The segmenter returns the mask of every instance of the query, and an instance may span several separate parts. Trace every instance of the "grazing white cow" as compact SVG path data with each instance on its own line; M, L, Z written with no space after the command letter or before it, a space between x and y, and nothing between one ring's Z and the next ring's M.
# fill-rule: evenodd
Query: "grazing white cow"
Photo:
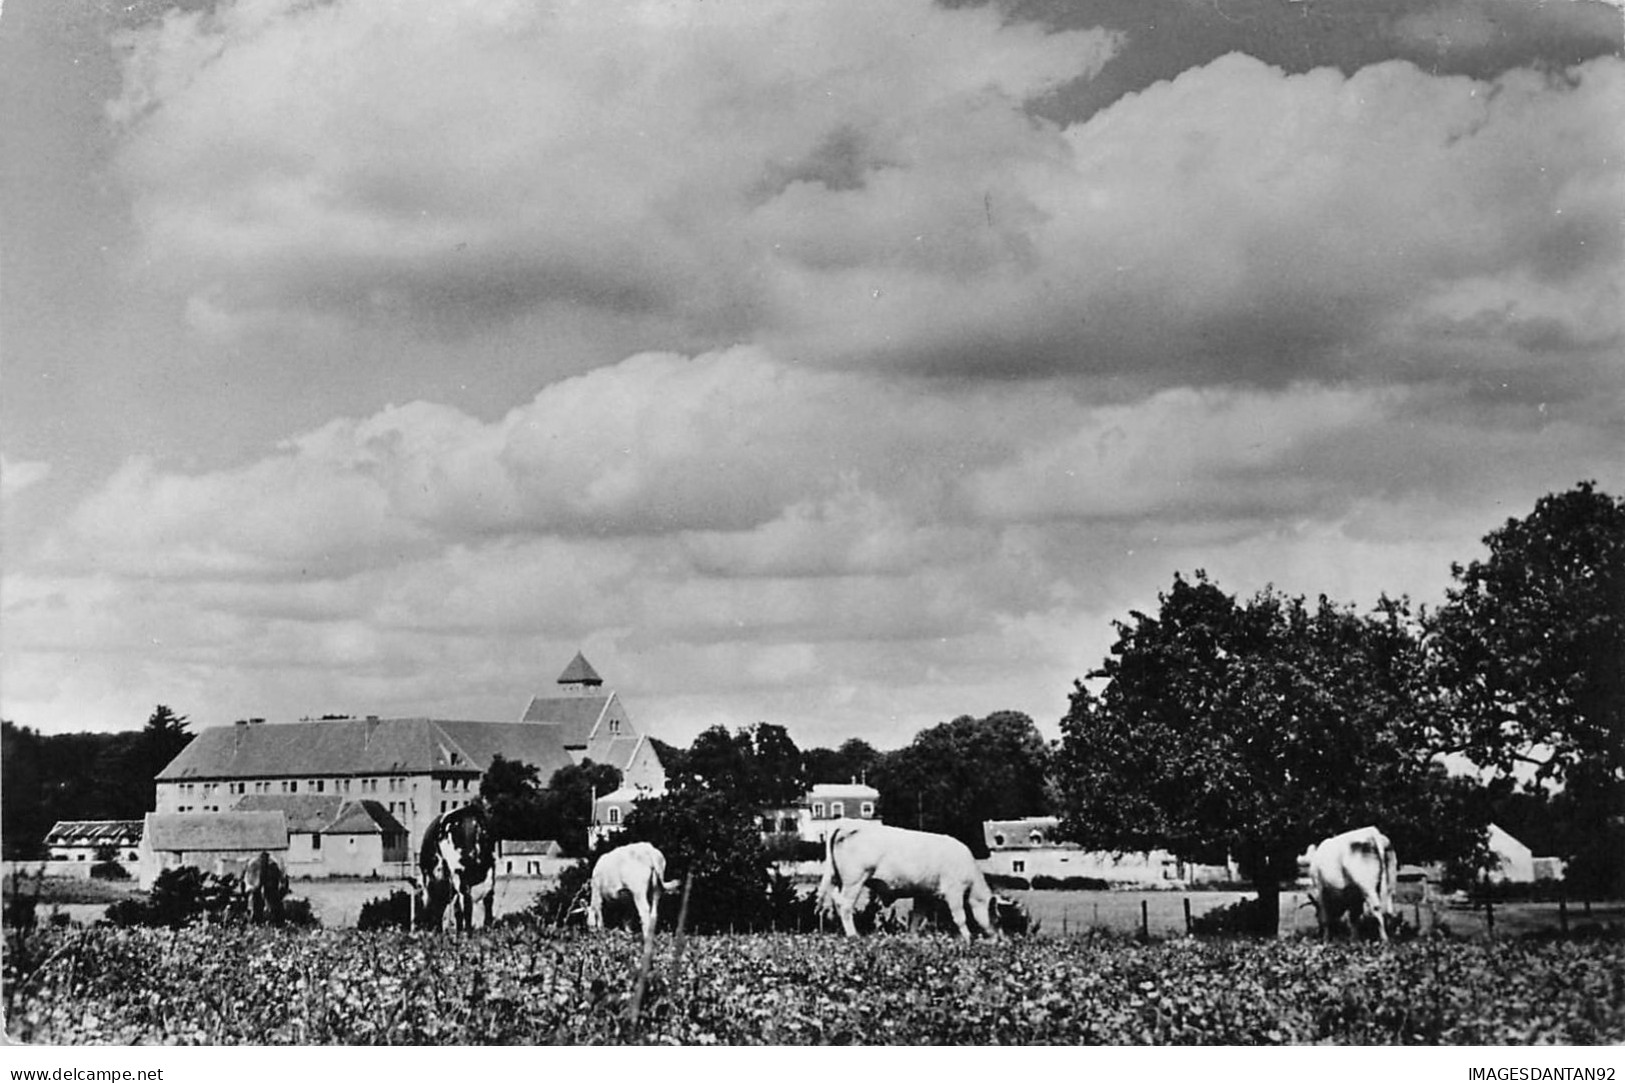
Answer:
M872 821L844 820L836 822L825 835L826 861L819 892L820 901L835 905L847 937L857 936L853 917L859 895L866 885L884 900L906 897L939 897L946 905L963 940L971 939L966 917L967 904L977 924L991 936L1001 936L990 915L993 895L966 845L950 836L899 828Z
M648 842L635 842L618 847L603 854L595 864L592 872L588 916L589 928L603 929L603 907L606 900L630 894L638 913L645 939L652 937L658 917L659 902L663 892L676 889L677 881L664 881L666 861L660 850Z
M1329 938L1333 927L1347 915L1351 930L1355 929L1360 915L1368 910L1377 917L1380 938L1387 942L1387 922L1394 915L1393 892L1398 860L1388 838L1373 825L1332 836L1315 846L1309 854L1310 897L1316 908L1323 938Z

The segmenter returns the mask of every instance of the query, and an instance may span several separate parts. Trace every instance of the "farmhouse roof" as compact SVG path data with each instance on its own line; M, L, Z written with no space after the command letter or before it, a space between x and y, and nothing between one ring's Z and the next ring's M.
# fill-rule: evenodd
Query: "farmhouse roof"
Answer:
M367 799L346 802L336 818L325 830L324 834L392 834L403 835L407 833L406 828L376 800Z
M1059 824L1059 818L1052 816L1041 816L1002 820L983 821L984 842L991 849L1014 849L1027 848L1032 845L1035 831L1041 840L1040 845L1050 846L1056 844L1054 833Z
M146 846L155 851L285 851L288 846L287 820L281 811L261 811L239 812L228 811L213 813L147 813L144 824Z
M563 856L564 852L561 844L554 840L498 840L498 851L503 856L533 856L554 857Z
M226 726L202 730L157 776L158 781L212 779L417 774L440 771L484 772L494 753L536 765L544 776L571 762L555 730L502 723L405 718L401 719L354 719Z
M807 798L821 800L838 799L878 800L879 796L878 790L865 784L857 783L818 783L810 788Z
M240 798L233 807L233 811L250 812L281 811L286 818L289 832L320 834L367 834L404 833L405 829L378 801L366 799L354 799L338 795L313 794L277 795L248 795Z
M87 821L58 821L48 832L44 840L45 846L98 846L105 845L120 846L138 844L142 836L142 820L91 820Z

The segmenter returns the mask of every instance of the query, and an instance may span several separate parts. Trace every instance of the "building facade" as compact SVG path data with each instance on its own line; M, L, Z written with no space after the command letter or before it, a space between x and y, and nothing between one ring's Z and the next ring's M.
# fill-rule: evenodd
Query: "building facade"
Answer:
M476 800L481 778L496 756L534 766L544 784L558 769L590 760L614 766L652 788L664 788L665 772L651 743L637 731L617 694L601 690L602 681L578 652L548 695L534 696L519 721L501 722L415 718L344 718L278 723L253 720L202 730L155 779L155 811L162 815L220 814L251 811L280 811L293 835L288 853L294 875L408 875L423 835L434 818Z
M980 863L985 874L1032 879L1040 875L1056 879L1087 878L1131 886L1152 888L1235 881L1238 877L1236 870L1227 865L1205 865L1183 862L1164 850L1122 853L1084 850L1074 844L1056 839L1059 818L1047 816L984 822L983 833L989 856Z

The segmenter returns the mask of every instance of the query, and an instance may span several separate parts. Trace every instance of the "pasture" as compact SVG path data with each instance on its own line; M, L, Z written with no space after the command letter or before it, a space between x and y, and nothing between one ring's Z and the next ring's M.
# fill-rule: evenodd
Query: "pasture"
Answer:
M1617 940L1418 940L1383 948L1372 944L1178 939L1141 944L1122 936L1033 937L964 945L948 937L877 936L855 940L812 934L744 934L676 940L663 934L638 1021L629 1018L640 945L634 937L503 927L468 936L194 925L179 931L103 927L50 928L7 943L4 980L9 1038L32 1043L365 1044L1105 1044L1610 1044L1625 1041L1625 944Z

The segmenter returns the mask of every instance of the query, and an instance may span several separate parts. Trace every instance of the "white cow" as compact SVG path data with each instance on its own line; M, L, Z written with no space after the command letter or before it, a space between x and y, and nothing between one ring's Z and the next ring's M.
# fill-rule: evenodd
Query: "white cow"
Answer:
M657 920L659 902L663 892L676 889L677 881L664 881L666 860L659 849L647 842L636 842L618 847L603 854L594 865L591 881L588 923L591 929L603 928L603 907L605 901L629 893L638 912L645 939L652 938Z
M1352 930L1363 912L1368 910L1378 917L1379 936L1387 942L1387 922L1394 914L1393 893L1398 860L1388 838L1373 825L1340 834L1322 841L1309 852L1310 901L1315 905L1323 937L1328 939L1334 926L1347 916Z
M992 937L1000 935L989 913L994 896L965 844L946 835L909 830L865 820L840 820L826 832L826 862L819 890L819 901L834 904L848 938L857 935L853 917L858 897L867 883L883 898L938 896L945 902L963 940L971 939L966 917L967 902L974 920Z

